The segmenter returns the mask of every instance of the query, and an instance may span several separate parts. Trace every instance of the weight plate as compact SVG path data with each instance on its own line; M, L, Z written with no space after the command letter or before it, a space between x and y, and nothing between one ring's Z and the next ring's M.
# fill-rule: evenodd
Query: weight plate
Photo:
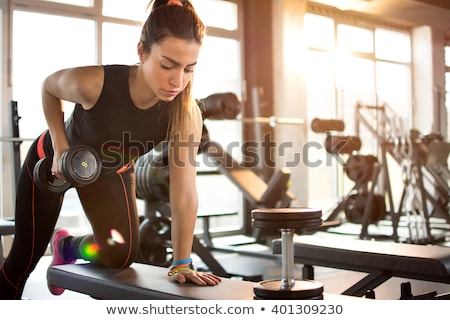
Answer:
M81 186L89 184L95 181L99 176L101 172L101 160L95 150L87 146L76 146L68 149L63 155L61 160L62 162L61 168L64 176L73 186Z
M173 260L171 241L171 222L169 218L161 217L155 218L147 218L140 224L140 246L138 256L138 262L165 267L169 267Z
M254 292L255 296L261 299L269 299L278 300L282 299L291 300L295 299L302 300L314 300L323 298L323 284L317 281L311 280L296 280L294 286L289 289L281 289L281 284L282 280L269 280L260 282L254 286Z
M33 175L34 181L37 187L42 191L52 193L63 193L70 187L70 183L64 180L56 179L51 173L52 160L48 157L46 157L39 160L35 165L33 171Z

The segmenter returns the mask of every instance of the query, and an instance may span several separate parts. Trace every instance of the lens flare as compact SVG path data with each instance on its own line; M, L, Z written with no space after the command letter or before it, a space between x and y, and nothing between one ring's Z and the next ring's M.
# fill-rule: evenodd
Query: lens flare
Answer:
M98 244L94 243L95 244L90 244L83 247L85 248L82 248L82 252L83 256L84 256L91 259L97 256L98 254L99 248Z
M112 246L116 244L124 244L125 242L124 238L123 237L120 232L113 228L113 229L110 230L111 238L108 239L108 244Z

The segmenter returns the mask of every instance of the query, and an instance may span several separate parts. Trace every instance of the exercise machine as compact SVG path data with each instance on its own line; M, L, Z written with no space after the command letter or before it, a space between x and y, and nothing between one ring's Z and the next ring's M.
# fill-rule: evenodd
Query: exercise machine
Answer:
M378 192L378 178L382 167L374 155L357 153L361 150L361 139L357 136L341 134L345 129L345 124L342 120L314 118L310 126L315 133L326 133L325 144L325 148L328 153L336 158L338 163L342 165L344 174L355 184L347 194L340 199L335 207L326 214L325 222L340 220L340 214L344 212L347 221L352 223L361 225L360 238L364 239L368 237L368 225L376 223L384 218L386 214L385 196Z
M445 221L447 225L445 229L450 230L449 198L450 194L449 184L450 176L447 161L450 150L450 144L444 141L440 134L433 133L425 135L409 127L405 119L396 114L388 105L374 106L357 103L355 107L356 127L357 135L363 127L367 129L377 141L379 150L379 157L383 174L384 183L393 229L393 237L396 242L400 241L398 230L402 216L406 221L409 236L404 241L409 243L424 244L441 242L445 240L445 236L437 234L432 229L432 217ZM396 162L401 170L401 179L403 183L403 191L395 209L388 163L388 155Z

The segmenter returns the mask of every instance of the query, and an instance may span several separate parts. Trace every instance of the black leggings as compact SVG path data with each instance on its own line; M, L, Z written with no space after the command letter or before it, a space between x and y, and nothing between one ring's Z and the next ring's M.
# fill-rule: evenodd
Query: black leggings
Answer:
M74 238L63 248L68 251L64 255L76 259L83 259L107 267L124 268L130 265L135 258L139 247L139 221L136 204L134 163L112 173L102 173L95 182L87 186L76 188L84 211L92 227L93 234ZM10 252L0 269L0 299L20 299L26 281L47 249L52 234L60 212L64 195L43 193L34 182L32 173L35 164L39 159L38 146L41 142L51 140L47 138L35 141L30 148L20 172L17 190L15 220L15 232L13 244ZM45 149L48 156L52 156L51 145L46 144ZM70 226L65 226L70 230Z

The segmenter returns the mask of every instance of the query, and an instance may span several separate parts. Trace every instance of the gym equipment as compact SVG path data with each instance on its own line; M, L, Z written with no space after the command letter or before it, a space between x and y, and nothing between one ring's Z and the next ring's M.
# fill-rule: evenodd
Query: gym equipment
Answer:
M51 172L52 160L50 157L45 157L39 160L34 167L33 174L36 185L44 192L62 193L73 186L80 187L94 182L99 176L101 172L101 160L98 154L89 146L80 145L71 147L63 153L61 160L61 169L63 175L66 180L58 179L54 177Z
M188 283L182 285L169 280L167 276L167 268L160 267L137 263L133 263L128 269L111 269L103 268L89 264L72 264L49 267L47 277L50 284L88 295L96 299L117 300L253 300L253 291L254 283L249 281L229 279L224 278L217 286L200 286ZM324 300L349 299L355 298L325 293Z
M31 138L27 138L11 137L0 137L0 142L8 142L21 143L27 141L33 141L35 140Z
M304 124L304 119L300 118L283 117L271 116L269 117L258 117L246 118L242 118L242 122L244 123L257 124L268 124L272 127L276 127L277 125L282 124L300 125Z
M336 131L345 131L345 124L342 120L314 118L311 124L312 131L319 133L326 133L325 148L328 153L336 157L339 163L343 164L343 173L355 184L348 193L340 199L338 203L331 212L327 214L325 224L329 223L337 218L341 212L345 212L346 221L357 224L361 224L360 238L363 239L368 236L368 224L374 224L383 219L386 215L386 207L384 195L377 193L378 180L381 167L376 156L372 155L365 155L356 153L361 149L361 141L358 136L340 135L336 134ZM346 160L340 157L346 155Z
M169 201L169 184L168 151L167 144L164 143L158 146L159 147L138 158L135 163L136 185L136 193L138 198L143 199L150 202L159 200L164 201Z
M341 293L341 294L361 297L375 289L386 281L393 277L421 280L441 283L450 284L450 248L433 245L423 246L412 244L378 241L356 240L341 236L321 235L317 233L313 235L303 235L295 236L293 242L293 254L295 263L303 264L303 278L314 280L314 266L319 266L368 273L365 277ZM280 254L283 249L283 240L277 239L273 241L273 254ZM435 295L432 299L450 299L450 294Z
M380 168L383 172L382 177L385 181L384 185L387 202L389 206L388 211L392 218L393 233L392 237L396 242L400 241L398 233L401 217L405 217L409 235L404 241L410 243L424 244L445 241L445 235L438 235L436 231L441 231L441 225L433 231L432 217L450 224L449 204L450 192L449 184L450 174L447 163L450 147L450 143L444 142L442 135L433 133L424 136L416 130L408 128L407 121L398 115L387 105L373 106L357 103L355 107L356 127L358 135L361 126L365 128L376 138L380 152ZM389 154L399 166L403 183L403 189L397 208L394 208L394 203L389 172L387 157ZM450 231L447 225L446 230Z
M353 136L343 136L335 135L327 131L325 142L325 148L328 153L333 154L346 154L351 155L355 152L360 150L361 146L361 141L359 137ZM328 119L324 121L329 121Z
M172 264L173 256L171 246L171 223L170 218L161 216L163 217L155 217L152 219L144 219L140 225L140 245L137 260L135 261L139 262L164 267L168 267Z
M212 94L206 98L197 100L202 112L203 119L218 120L235 119L241 111L241 104L236 95L230 92L224 93L218 93Z
M373 224L381 220L385 217L386 213L385 200L382 195L374 194L371 199L369 193L357 193L355 194L350 194L346 200L344 204L344 210L346 218L349 222L357 224L364 224L365 213L365 209L369 201L371 201L371 208L372 212L368 216L367 224Z
M314 118L311 122L311 128L313 132L319 133L323 133L332 131L336 131L343 132L345 129L345 124L342 120L334 119L328 119Z
M294 277L294 256L293 235L296 230L309 229L322 226L322 211L305 208L276 208L270 209L263 208L252 210L252 223L254 228L277 229L281 230L281 239L282 280L268 280L257 283L254 288L255 299L292 300L306 299L311 300L316 300L323 299L323 285L317 281L309 280L296 280Z

